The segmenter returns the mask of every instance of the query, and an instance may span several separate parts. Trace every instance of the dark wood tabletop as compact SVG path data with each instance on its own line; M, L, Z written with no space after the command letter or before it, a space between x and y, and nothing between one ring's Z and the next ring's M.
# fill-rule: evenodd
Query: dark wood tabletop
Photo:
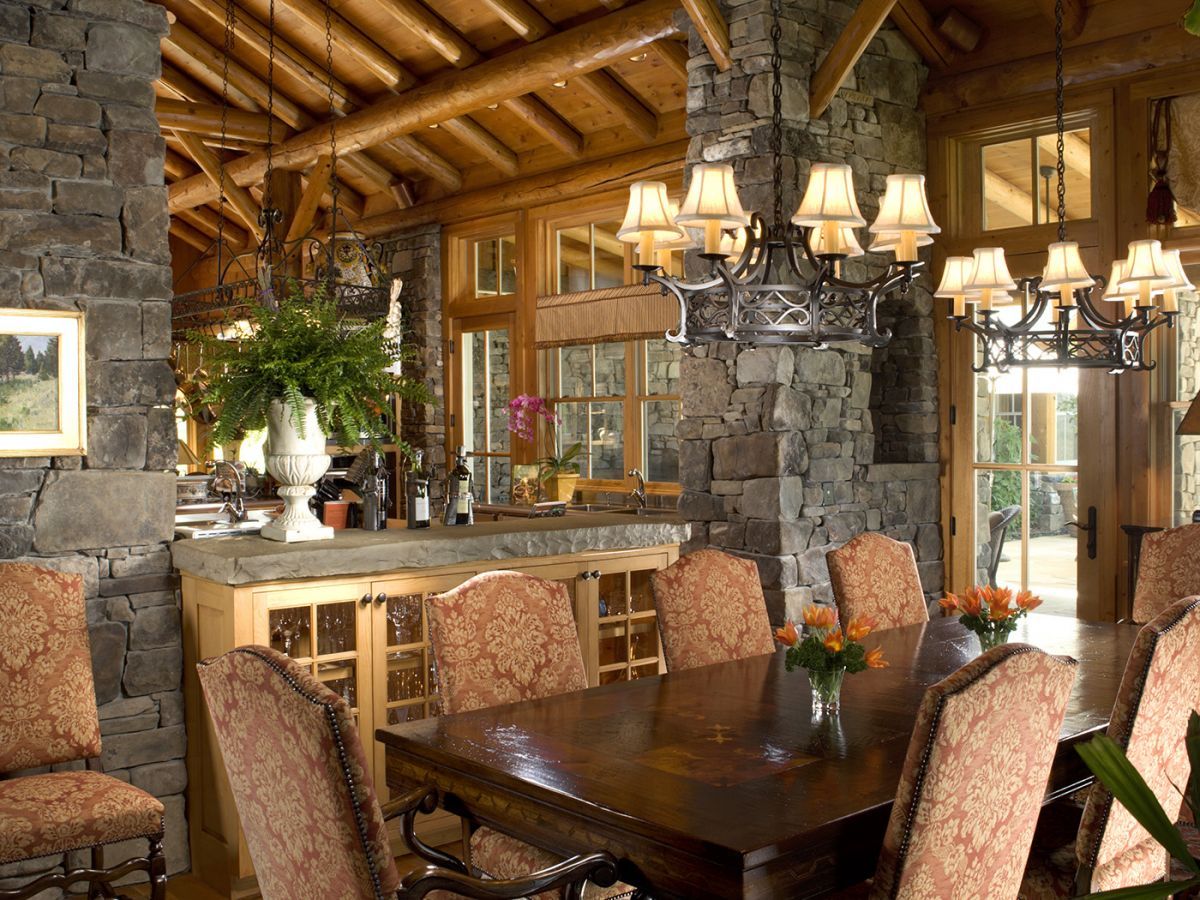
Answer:
M563 855L604 848L622 860L622 879L649 889L654 897L807 897L863 880L873 872L919 702L925 690L979 654L979 641L952 618L868 636L866 646L882 645L891 667L847 676L838 717L813 717L805 672L785 672L782 653L594 688L566 695L378 729L386 748L388 785L398 789L432 781L443 791L445 807ZM1056 797L1090 781L1072 746L1106 727L1136 628L1035 614L1022 624L1012 638L1081 661L1047 795Z

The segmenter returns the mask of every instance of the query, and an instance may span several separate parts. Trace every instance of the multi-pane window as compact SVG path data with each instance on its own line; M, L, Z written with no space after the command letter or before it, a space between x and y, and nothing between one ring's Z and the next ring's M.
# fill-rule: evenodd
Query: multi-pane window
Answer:
M470 288L473 295L478 298L515 294L517 287L516 247L515 236L509 235L479 240L472 242L469 255L471 270Z
M625 262L627 245L617 238L616 233L620 226L620 221L586 223L555 229L555 241L557 269L554 293L568 293L619 286L626 282Z
M540 379L562 422L557 433L559 453L578 441L582 448L578 458L581 478L595 481L624 481L628 469L639 468L648 482L673 483L678 481L678 451L675 430L680 408L678 389L680 349L663 339L577 345L545 350L539 355Z
M511 483L511 457L510 434L507 428L507 408L510 396L511 360L509 329L498 329L462 332L461 375L463 390L462 431L467 449L472 454L468 461L475 478L476 497L480 502L493 503L507 502Z
M1053 133L982 145L982 161L983 228L990 231L1056 222L1057 211L1056 137ZM1067 218L1073 220L1091 218L1091 132L1087 127L1066 132L1064 136L1066 203Z

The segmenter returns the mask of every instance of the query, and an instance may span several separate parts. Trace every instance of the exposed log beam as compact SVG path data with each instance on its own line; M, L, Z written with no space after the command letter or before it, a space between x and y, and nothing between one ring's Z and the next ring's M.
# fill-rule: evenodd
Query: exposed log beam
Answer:
M636 96L607 71L602 70L578 76L575 81L604 107L620 119L646 142L652 142L658 134L658 117ZM520 36L528 42L534 42L556 31L553 25L538 11L523 0L485 0L486 4L507 22L514 20L518 23L515 29ZM413 4L418 0L402 0Z
M673 40L661 40L650 45L666 66L671 69L686 86L688 78L688 63L690 56L686 43Z
M674 20L675 0L647 0L464 70L454 70L401 95L387 98L334 123L339 152L353 152L439 122L544 87L559 79L600 68L648 44L676 33ZM329 127L319 125L282 143L275 152L275 164L283 168L303 169L328 146ZM187 208L212 199L215 189L205 181L191 177L171 186L171 209ZM229 176L241 184L257 183L265 170L266 154L259 152L233 162L228 167Z
M683 6L717 66L720 71L727 71L732 64L731 45L727 23L714 0L682 0Z
M440 127L457 138L460 142L474 150L505 175L514 176L518 170L517 154L501 142L469 116L461 116L444 121Z
M319 158L308 175L308 180L296 208L284 242L291 243L304 236L310 230L320 205L320 200L329 187L332 170L332 157L327 155Z
M177 179L189 177L197 172L196 167L182 155L167 147L164 158L164 172L169 179Z
M538 132L565 153L573 158L578 158L582 153L584 141L583 136L544 102L533 94L525 94L502 101L503 105L530 127Z
M1068 87L1195 60L1198 40L1174 23L1096 42L1068 46L1064 52L1064 79ZM927 84L923 97L923 104L928 112L935 115L988 104L1014 97L1054 91L1054 56L1048 53L958 74L936 78Z
M891 14L892 20L928 64L935 69L944 69L953 59L955 55L954 49L939 31L921 0L897 0Z
M220 136L223 130L226 136L264 143L268 142L268 116L262 114L230 109L224 111L218 106L181 100L171 100L160 98L156 101L155 112L161 128L183 130L190 133L211 136Z
M390 87L402 91L416 85L416 78L388 52L336 11L330 10L331 33L336 45L344 46L355 54L355 60ZM326 11L325 5L317 0L283 0L283 4L314 29L324 32Z
M527 206L598 191L618 188L640 179L655 179L680 172L689 141L682 140L643 148L608 158L580 163L566 168L510 180L432 202L424 203L407 210L395 211L363 219L356 225L364 236L380 236L405 228L434 223L447 224L477 218L484 215L508 212Z
M1063 35L1066 40L1071 40L1080 36L1086 23L1087 13L1087 5L1086 0L1062 0L1063 14ZM1056 0L1035 0L1035 4L1041 13L1053 26L1056 20Z
M937 21L937 32L947 39L957 50L969 53L974 51L982 38L983 30L979 24L954 7L949 7Z
M274 41L274 63L321 97L328 96L328 75L299 49L277 35ZM396 153L429 176L450 187L461 183L461 175L450 162L413 138L405 137L393 142ZM271 54L270 35L266 26L246 14L236 19L235 36L247 43L266 58ZM224 6L216 0L164 0L170 9L181 8L190 5L224 28ZM334 78L333 107L343 114L364 105L364 100L343 83ZM400 80L390 77L382 79L389 87L410 86L416 83L415 77L396 61L393 75L399 72ZM332 16L341 20L341 31L346 34L357 34L359 42L373 42L334 12ZM311 4L298 0L299 5L310 15L316 13Z
M457 68L465 68L478 62L482 58L475 47L451 25L417 0L375 0L375 5L390 15L398 22L421 38L439 54Z
M221 98L204 86L168 63L164 60L162 64L160 77L158 83L163 85L178 99L188 100L219 105Z
M191 210L182 211L178 217L183 219L199 230L215 239L218 233L220 214L207 205ZM250 235L239 225L227 216L223 227L224 239L227 245L236 249L240 249L248 244Z
M229 204L243 221L247 229L257 240L261 240L263 232L258 220L259 207L244 187L238 185L227 175L224 179L223 191ZM222 161L196 136L181 132L174 132L193 160L201 169L205 177L219 190L222 184Z
M995 202L998 206L1027 223L1034 211L1034 199L1031 194L991 170L985 170L984 197L991 202ZM1047 210L1039 198L1038 205L1038 217L1040 222L1045 217Z
M861 0L857 8L818 68L811 81L809 117L813 119L819 118L827 108L838 90L895 6L896 0Z
M211 248L213 244L212 240L184 221L174 219L170 222L169 229L170 233L202 253Z

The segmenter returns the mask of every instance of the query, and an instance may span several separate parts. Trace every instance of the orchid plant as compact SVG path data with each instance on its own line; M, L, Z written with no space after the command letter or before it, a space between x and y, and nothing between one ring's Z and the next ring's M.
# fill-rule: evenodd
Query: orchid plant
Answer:
M1011 588L978 585L959 595L949 593L938 602L946 614L957 614L962 625L979 636L981 645L984 650L1006 643L1022 618L1042 604L1042 600L1027 590L1022 590L1014 594Z
M537 459L540 480L545 481L561 473L576 474L580 470L575 461L581 450L581 443L577 441L568 447L561 454L557 453L556 427L561 424L561 419L543 398L534 395L520 394L508 403L508 430L519 437L536 445L539 431L538 424L539 420L545 423L547 436L546 455Z
M789 672L798 667L807 670L813 690L813 707L823 711L837 711L840 701L840 691L845 675L860 672L868 668L884 668L889 665L878 646L868 651L860 642L871 633L877 623L868 617L853 617L844 629L838 624L836 609L811 603L803 609L804 634L800 633L792 621L775 631L776 640L787 648L785 667Z

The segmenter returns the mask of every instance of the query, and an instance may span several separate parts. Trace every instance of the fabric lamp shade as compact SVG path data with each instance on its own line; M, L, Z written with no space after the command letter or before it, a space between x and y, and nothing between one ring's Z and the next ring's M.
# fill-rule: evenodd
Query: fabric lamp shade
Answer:
M865 252L857 240L854 228L848 225L838 225L836 229L835 249L828 249L826 245L827 229L823 228L814 228L811 237L813 254L817 256L828 255L838 255L848 257L856 257L863 256Z
M895 233L899 239L889 250L895 254L898 262L914 262L917 258L917 235L928 235L940 232L929 208L925 188L925 176L918 174L894 174L887 176L885 193L881 201L879 213L869 229L874 234Z
M875 235L874 239L868 248L870 252L877 253L895 252L901 242L902 234L894 232L883 232ZM935 242L931 235L916 233L914 243L916 247L930 246Z
M965 316L965 304L968 299L974 299L978 296L971 293L966 286L974 265L973 257L947 257L941 280L934 294L935 297L950 299L952 303L952 315L956 317Z
M695 249L700 246L695 229L680 227L681 236L666 239L656 238L654 244L654 250L667 251ZM671 220L675 222L675 218L678 214L679 205L670 200L668 210Z
M1138 291L1120 287L1121 282L1128 265L1128 259L1113 260L1108 281L1102 296L1103 300L1115 302L1123 302L1128 298L1136 296Z
M1049 245L1048 250L1047 263L1043 271L1040 288L1045 291L1060 291L1066 296L1076 288L1090 287L1095 283L1082 260L1078 244L1074 242L1057 242Z
M639 262L644 265L653 265L654 243L683 237L684 233L672 218L666 185L662 182L639 181L630 185L630 197L625 217L616 235L621 241L639 244Z
M1015 290L1016 285L1008 269L1003 248L978 248L974 250L971 274L967 281L966 286L971 293L979 295L979 310L984 311L991 310L997 295L1007 296L1008 291Z
M724 164L698 164L692 168L690 185L676 220L679 225L691 224L704 227L704 253L719 253L720 233L723 229L732 229L749 226L749 218L744 211L737 193L732 165Z
M838 223L859 227L867 224L858 208L850 166L843 164L816 163L812 166L807 187L798 210L792 218L794 224L809 227L817 227L827 223Z
M1166 250L1163 254L1168 270L1171 274L1172 282L1164 289L1162 307L1164 312L1178 312L1178 291L1194 291L1195 287L1190 281L1183 267L1180 250Z
M1119 288L1130 288L1144 295L1167 287L1172 280L1159 240L1138 240L1130 243L1128 261L1119 284Z

